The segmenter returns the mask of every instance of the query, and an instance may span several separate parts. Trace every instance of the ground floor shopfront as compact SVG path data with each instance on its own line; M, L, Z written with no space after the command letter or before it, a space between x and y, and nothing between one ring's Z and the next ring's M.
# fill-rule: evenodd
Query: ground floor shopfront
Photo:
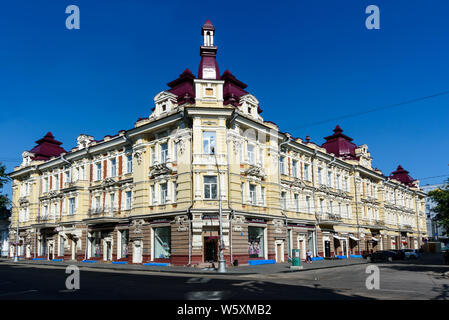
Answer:
M216 212L192 212L192 214L171 214L155 217L144 217L122 220L103 219L82 221L76 223L60 225L40 225L19 230L18 245L12 244L10 248L10 257L14 257L16 246L19 256L28 259L94 260L113 263L168 263L172 265L199 265L218 262L220 245L220 230L219 217ZM282 217L256 216L248 214L225 212L223 216L223 237L225 262L229 265L234 264L243 265L262 260L269 260L279 263L288 261L293 249L299 249L301 259L305 261L307 252L312 251L312 257L335 258L348 258L370 252L382 250L409 248L416 249L421 245L417 234L379 229L360 228L356 226L330 225L315 225L313 221L296 221L292 219L286 220Z

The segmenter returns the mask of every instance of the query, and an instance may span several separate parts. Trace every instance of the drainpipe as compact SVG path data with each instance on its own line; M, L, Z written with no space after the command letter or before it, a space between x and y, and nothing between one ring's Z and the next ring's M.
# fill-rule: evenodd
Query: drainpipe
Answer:
M280 164L281 150L282 146L288 144L291 140L292 139L288 136L287 135L287 140L279 144L278 151L278 172L279 190L280 194L278 195L281 195L282 190L281 185L281 181ZM285 219L286 235L286 239L288 245L288 230L287 217L282 208L282 204L281 206L281 214L284 215ZM291 258L290 252L288 252L288 258Z

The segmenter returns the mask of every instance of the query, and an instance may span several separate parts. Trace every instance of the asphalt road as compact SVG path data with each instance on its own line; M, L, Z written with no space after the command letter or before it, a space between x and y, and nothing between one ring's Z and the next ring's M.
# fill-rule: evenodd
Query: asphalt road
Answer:
M161 300L288 300L319 300L408 299L434 299L449 300L449 278L443 276L443 273L449 271L449 267L428 259L414 262L407 262L376 264L379 268L380 289L367 290L365 283L368 276L366 272L367 265L357 265L335 268L287 273L248 275L213 275L165 274L143 271L115 271L97 270L86 267L80 269L80 290L67 290L65 284L67 275L64 267L19 265L12 263L0 263L0 300L33 300L60 299L67 300L138 299Z

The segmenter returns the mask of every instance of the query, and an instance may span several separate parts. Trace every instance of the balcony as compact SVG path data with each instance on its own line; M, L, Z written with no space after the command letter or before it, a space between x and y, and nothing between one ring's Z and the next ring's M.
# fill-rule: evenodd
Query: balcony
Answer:
M193 157L193 165L216 165L217 162L218 164L219 165L227 165L227 163L226 154L215 154L217 155L211 154L194 154Z
M342 221L342 217L340 215L331 213L320 213L318 216L319 223L321 224L325 224L332 225L337 224Z
M98 207L92 208L88 210L88 218L83 220L84 221L88 222L103 223L112 222L116 222L122 218L125 218L125 214L121 217L118 216L118 207L114 206L115 207L109 207L105 206L107 207Z

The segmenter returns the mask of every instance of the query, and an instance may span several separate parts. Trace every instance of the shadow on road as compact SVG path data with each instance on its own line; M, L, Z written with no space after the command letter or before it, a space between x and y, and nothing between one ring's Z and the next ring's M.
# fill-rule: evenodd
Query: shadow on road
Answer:
M315 288L298 285L277 284L263 281L205 278L198 277L128 274L80 270L80 289L75 291L66 290L65 283L67 275L63 269L20 268L13 268L7 265L0 265L0 273L8 282L0 283L0 300L11 300L24 299L28 300L63 299L71 300L85 299L94 300L112 299L187 300L223 300L234 299L265 300L369 300L365 297L344 295L335 290L320 288Z

